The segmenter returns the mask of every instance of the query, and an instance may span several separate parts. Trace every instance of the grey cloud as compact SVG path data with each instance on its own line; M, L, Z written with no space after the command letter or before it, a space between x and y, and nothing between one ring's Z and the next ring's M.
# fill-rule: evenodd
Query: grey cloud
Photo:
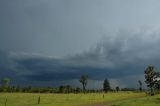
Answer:
M112 85L114 86L119 85L116 83L120 83L124 86L136 86L136 84L131 85L126 81L131 81L136 83L135 76L140 76L139 79L143 79L143 72L146 67L151 64L155 65L157 69L159 68L160 56L159 42L160 42L159 32L151 31L120 31L117 35L107 38L103 39L102 41L98 43L96 47L92 48L87 51L78 54L67 56L61 57L57 57L45 56L38 54L18 53L14 52L6 54L4 53L6 57L1 54L1 62L10 66L10 72L6 71L9 74L17 76L17 78L22 79L29 82L31 81L40 82L44 82L52 84L48 82L61 82L65 81L78 80L81 74L88 74L90 80L97 81L101 81L107 77L113 81L116 85ZM1 70L6 66L2 65ZM5 59L10 62L5 63ZM90 85L93 86L95 85Z
M38 53L38 52L45 55L50 55L63 56L67 54L74 54L82 51L87 49L98 41L104 35L105 37L109 33L115 33L119 28L130 29L138 29L144 26L144 27L159 28L159 17L160 19L159 10L160 4L158 0L153 1L147 0L133 0L123 0L121 1L113 0L66 0L24 0L0 0L0 15L1 13L0 22L0 48L9 51L19 52Z

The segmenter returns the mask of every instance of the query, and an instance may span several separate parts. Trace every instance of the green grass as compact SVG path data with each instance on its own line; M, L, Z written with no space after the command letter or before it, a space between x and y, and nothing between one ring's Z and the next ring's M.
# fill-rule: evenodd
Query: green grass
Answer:
M104 99L103 97L103 93L98 93L80 94L42 94L24 93L0 93L0 106L5 106L5 101L7 97L7 106L79 106L85 104L89 104L101 102L108 101L113 101L120 100L126 98L137 97L145 95L141 93L123 92L119 92L121 93L110 93L104 94ZM39 105L37 104L39 95L41 98L41 103Z
M123 102L118 103L118 104L112 106L160 106L160 95L155 95L157 96L149 96L137 99L129 100L127 100Z

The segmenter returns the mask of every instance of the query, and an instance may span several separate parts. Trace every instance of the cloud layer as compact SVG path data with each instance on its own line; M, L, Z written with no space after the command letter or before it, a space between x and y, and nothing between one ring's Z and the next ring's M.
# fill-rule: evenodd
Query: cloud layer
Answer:
M137 31L131 32L133 31L124 31L120 30L115 36L106 37L96 45L96 47L91 48L91 49L78 54L67 56L61 57L57 57L45 56L38 54L18 53L12 52L8 53L0 52L0 56L1 56L0 60L1 64L0 67L1 77L8 76L15 78L19 83L23 83L20 81L25 81L32 85L33 82L41 84L47 85L48 84L58 85L58 82L63 82L71 84L77 85L78 80L81 74L88 74L91 82L90 86L94 87L93 82L98 80L102 88L102 82L105 78L109 78L113 82L112 86L121 85L122 87L126 86L135 87L137 84L137 80L143 80L143 72L146 67L151 64L155 65L158 69L160 60L160 53L159 55L160 49L159 47L160 43L160 39L159 32L155 31L149 31L145 30ZM133 82L132 84L129 82Z

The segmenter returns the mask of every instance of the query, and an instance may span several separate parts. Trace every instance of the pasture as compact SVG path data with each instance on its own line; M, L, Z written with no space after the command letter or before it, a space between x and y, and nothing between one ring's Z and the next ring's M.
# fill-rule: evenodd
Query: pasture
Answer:
M112 106L160 106L160 95L155 95L157 96L149 96L137 99L126 100L126 101L118 103Z
M82 94L84 93L78 94L46 94L22 93L0 93L0 106L5 106L5 102L6 104L6 106L82 106L86 104L91 104L103 102L112 102L125 99L133 98L137 97L141 97L145 95L144 93L140 93L126 92L121 92L117 93L94 93ZM38 99L40 95L40 104L38 104ZM122 105L117 105L120 106ZM125 106L127 106L126 104Z

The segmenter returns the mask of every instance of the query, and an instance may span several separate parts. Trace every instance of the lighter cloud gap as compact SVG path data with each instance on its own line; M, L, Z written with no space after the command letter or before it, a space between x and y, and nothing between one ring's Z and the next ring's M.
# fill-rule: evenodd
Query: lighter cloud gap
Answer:
M23 59L27 58L25 59L29 58L33 58L37 57L51 59L61 59L61 57L59 56L49 56L51 55L47 56L49 55L44 55L40 53L35 53L21 52L9 52L9 57L14 58L22 58L20 59L24 58Z

